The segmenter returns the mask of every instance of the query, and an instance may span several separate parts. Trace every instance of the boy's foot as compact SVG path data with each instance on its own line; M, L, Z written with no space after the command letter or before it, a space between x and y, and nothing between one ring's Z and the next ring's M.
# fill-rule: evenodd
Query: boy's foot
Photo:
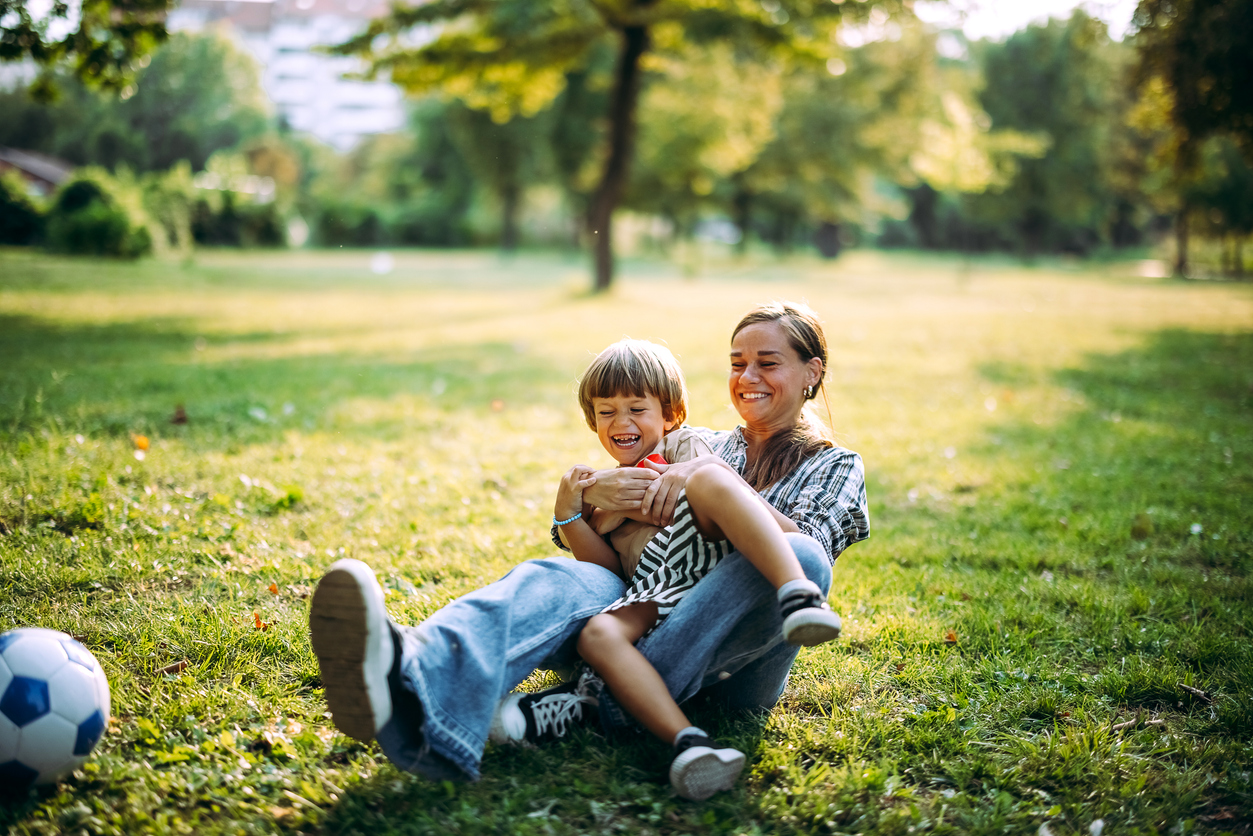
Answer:
M720 791L732 789L745 764L745 754L733 748L721 747L704 734L685 734L675 744L675 754L669 773L671 785L679 796L692 800L703 800Z
M783 635L787 643L799 646L813 646L837 639L841 629L840 619L827 605L818 587L809 580L789 582L779 589L780 614L783 620Z
M589 668L585 667L574 680L539 692L509 694L499 703L489 731L489 739L496 744L539 743L565 738L573 728L588 724L595 719L599 696L604 687L602 680Z
M334 563L320 581L312 597L310 612L310 631L313 648L318 660L325 694L335 726L346 735L361 741L370 741L392 716L392 701L388 684L388 675L395 658L392 631L383 600L383 593L371 569L362 561L342 558Z

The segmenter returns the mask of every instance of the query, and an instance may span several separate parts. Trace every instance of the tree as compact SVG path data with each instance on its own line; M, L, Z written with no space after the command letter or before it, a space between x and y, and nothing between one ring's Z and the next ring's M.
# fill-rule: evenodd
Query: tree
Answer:
M39 9L49 5L28 0L0 0L0 62L31 61L45 70L32 86L32 93L41 100L55 99L57 88L54 77L48 70L63 68L84 84L117 93L124 90L149 53L166 40L165 18L173 0L83 0L78 4L53 0L46 14L32 13L32 7Z
M1134 39L1139 53L1138 82L1156 123L1158 170L1172 169L1168 176L1159 176L1159 193L1174 199L1176 240L1175 275L1188 275L1188 237L1196 180L1201 177L1201 149L1211 137L1226 136L1240 148L1248 161L1253 161L1253 31L1253 0L1141 0L1132 23L1138 28Z
M977 216L1012 224L1025 251L1062 250L1084 253L1105 239L1117 201L1109 178L1113 131L1122 120L1120 94L1126 74L1124 50L1110 40L1104 23L1076 10L1067 21L1053 20L1018 31L1004 42L981 44L985 84L979 100L995 126L1043 136L1048 144L1047 152L1037 159L1021 160L1018 173L1002 192L980 195L970 201Z
M526 0L435 0L415 6L398 5L337 50L367 58L374 72L389 72L393 81L414 92L438 89L464 100L471 107L490 111L498 122L517 114L531 116L548 106L564 89L568 75L586 68L592 55L608 40L616 55L607 116L607 146L597 183L588 203L587 224L595 252L595 290L607 289L613 280L612 219L627 186L636 134L637 108L650 55L683 55L688 45L728 44L739 60L812 61L819 66L833 55L836 26L846 17L863 21L872 11L870 4L807 0L768 0L764 2L713 4L699 0L557 0L548 4ZM900 12L904 0L889 0L872 8Z
M518 216L527 184L535 180L546 165L548 127L540 117L516 117L504 123L498 123L487 114L454 103L445 109L451 135L461 154L479 180L487 185L500 203L501 215L500 248L507 253L514 251L519 243Z
M1182 163L1191 164L1201 143L1212 135L1229 134L1253 160L1253 0L1141 0L1132 22L1137 28L1135 39L1140 55L1140 81L1159 75L1173 89L1172 120L1182 131Z
M138 172L165 170L183 159L199 171L214 152L235 147L264 133L271 124L255 61L223 35L177 33L152 55L119 97L104 96L70 76L59 77L60 94L56 103L33 102L22 90L0 94L0 106L9 117L0 122L0 144L53 154L80 165L101 165L114 171L120 164Z

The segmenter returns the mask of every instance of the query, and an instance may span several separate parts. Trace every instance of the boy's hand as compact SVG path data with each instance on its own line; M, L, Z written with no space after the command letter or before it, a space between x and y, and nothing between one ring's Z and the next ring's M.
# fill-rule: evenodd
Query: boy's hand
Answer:
M579 514L583 507L583 491L597 483L596 470L585 465L575 465L564 474L559 485L554 511L555 519L564 520Z

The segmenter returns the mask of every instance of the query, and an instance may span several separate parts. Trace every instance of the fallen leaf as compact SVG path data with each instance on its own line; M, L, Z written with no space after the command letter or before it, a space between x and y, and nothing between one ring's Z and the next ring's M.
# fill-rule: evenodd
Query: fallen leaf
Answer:
M958 638L957 634L954 630L950 630L946 632L944 642L949 645L954 645L958 643Z
M145 451L149 449L150 443L149 439L145 435L132 434L131 437L133 443L136 449Z
M280 592L276 583L272 582L267 588L270 593L277 596Z
M157 674L178 674L190 666L190 662L185 659L179 661L158 669Z
M254 611L255 629L264 631L269 629L269 623L262 621L258 613Z

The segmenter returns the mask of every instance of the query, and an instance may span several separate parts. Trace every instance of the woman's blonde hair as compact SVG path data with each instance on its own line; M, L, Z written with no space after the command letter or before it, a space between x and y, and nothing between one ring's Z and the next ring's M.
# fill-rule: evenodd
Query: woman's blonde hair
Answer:
M665 421L679 425L687 418L687 392L684 378L677 359L666 347L644 340L623 339L607 347L591 363L581 378L578 393L578 400L588 426L595 431L595 414L592 402L594 398L604 398L625 395L640 397L651 394L659 399Z
M743 477L755 490L762 491L788 475L807 459L820 451L834 446L827 429L806 407L802 410L798 423L791 429L777 433L768 439L757 458L747 466ZM805 363L816 357L821 361L822 369L818 384L806 392L805 400L813 400L821 390L826 401L824 382L828 359L827 343L820 323L815 313L805 305L783 302L776 302L762 305L748 312L734 328L731 341L745 328L760 323L778 323L784 330L790 346Z

